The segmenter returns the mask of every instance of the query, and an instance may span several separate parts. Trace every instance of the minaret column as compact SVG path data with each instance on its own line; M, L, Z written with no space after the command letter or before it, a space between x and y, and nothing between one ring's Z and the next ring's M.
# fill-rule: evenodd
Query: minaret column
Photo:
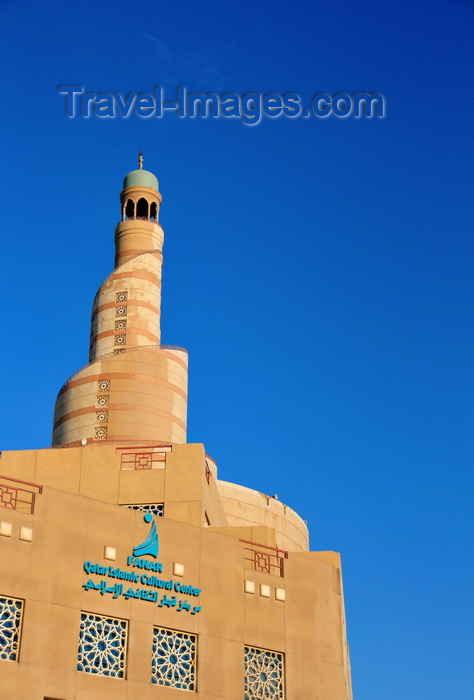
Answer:
M158 222L161 199L156 178L151 172L143 170L140 157L139 168L126 175L121 196L121 220L115 229L115 268L100 287L94 300L92 312L89 364L71 377L61 389L56 402L53 432L53 445L71 445L84 440L96 442L149 442L186 443L188 357L184 348L161 345L160 322L163 230Z
M120 195L122 218L115 228L115 270L101 286L94 300L91 322L90 349L89 361L97 359L111 352L121 351L129 348L159 345L161 341L160 324L162 271L164 231L158 222L159 211L162 199L155 175L140 168L125 176L123 189Z
M115 267L118 267L134 256L145 251L155 250L161 253L164 240L164 232L158 221L160 207L162 199L161 195L156 189L141 185L132 185L124 188L120 196L122 207L122 219L117 226L115 232Z

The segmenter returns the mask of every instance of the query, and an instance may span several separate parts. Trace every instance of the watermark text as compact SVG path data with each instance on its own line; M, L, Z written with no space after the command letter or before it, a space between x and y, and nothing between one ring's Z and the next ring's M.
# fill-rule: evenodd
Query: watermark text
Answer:
M142 118L162 118L167 114L173 113L180 118L236 118L246 125L258 125L264 117L273 119L278 117L295 118L325 118L333 116L339 118L384 118L386 109L384 96L379 93L339 93L332 95L323 92L315 94L311 99L310 108L305 107L299 94L288 92L283 94L251 92L241 95L229 92L219 95L213 92L189 92L185 86L177 86L175 100L166 100L162 86L155 86L152 92L129 93L125 96L116 92L90 92L80 85L62 85L57 88L59 94L63 96L65 101L65 113L68 118L127 118L134 114Z

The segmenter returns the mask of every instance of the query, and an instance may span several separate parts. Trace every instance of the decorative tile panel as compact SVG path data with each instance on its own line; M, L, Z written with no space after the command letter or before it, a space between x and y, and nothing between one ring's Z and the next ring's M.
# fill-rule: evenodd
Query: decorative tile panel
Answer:
M126 334L116 334L114 338L114 345L118 346L125 345L126 343Z

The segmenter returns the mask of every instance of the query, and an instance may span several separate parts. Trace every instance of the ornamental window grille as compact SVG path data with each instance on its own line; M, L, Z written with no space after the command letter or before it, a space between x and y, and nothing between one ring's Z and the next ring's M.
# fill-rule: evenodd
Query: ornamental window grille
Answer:
M127 316L127 306L117 306L116 309L116 316L119 317Z
M128 630L128 621L87 613L81 613L77 670L90 673L118 678L125 678L126 649Z
M195 635L161 628L155 628L153 638L152 672L151 682L155 684L188 690L196 690L196 653L197 639Z
M23 601L10 597L0 596L0 660L17 661L18 657L23 609Z
M115 321L115 331L123 331L127 329L127 320L125 319L121 319L117 321Z
M105 394L101 395L97 395L97 406L102 408L110 406L109 405L109 395Z
M127 301L128 299L128 292L126 291L123 291L116 293L116 303L123 303Z
M107 439L107 427L105 426L95 427L95 439L98 440L103 440Z
M106 392L110 390L110 379L104 379L102 380L98 380L98 391L102 392Z
M284 700L284 675L283 654L253 647L244 646L244 700Z
M126 504L124 507L130 508L138 511L146 513L150 513L156 516L160 517L164 516L164 503L156 503L154 504Z
M108 421L108 411L99 411L97 412L96 413L96 420L101 423L104 423Z

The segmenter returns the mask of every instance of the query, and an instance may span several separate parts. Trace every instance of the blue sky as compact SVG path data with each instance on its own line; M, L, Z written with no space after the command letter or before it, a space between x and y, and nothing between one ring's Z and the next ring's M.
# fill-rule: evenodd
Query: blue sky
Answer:
M473 576L473 271L473 4L464 0L382 3L371 0L279 4L267 2L67 2L60 5L3 1L1 10L3 205L0 247L3 280L0 449L29 449L50 445L54 401L62 382L87 362L90 310L95 291L113 267L113 232L120 215L119 198L123 176L135 167L138 147L144 148L145 166L157 175L163 197L161 220L165 231L162 341L188 348L190 355L188 441L203 443L218 463L219 477L277 495L309 521L312 549L341 551L355 700L472 700L474 687L472 582ZM385 119L265 118L255 127L234 119L180 119L171 112L162 118L68 119L58 85L80 84L89 92L150 92L158 84L172 100L179 84L199 93L296 92L308 107L314 93L380 92L386 100Z

